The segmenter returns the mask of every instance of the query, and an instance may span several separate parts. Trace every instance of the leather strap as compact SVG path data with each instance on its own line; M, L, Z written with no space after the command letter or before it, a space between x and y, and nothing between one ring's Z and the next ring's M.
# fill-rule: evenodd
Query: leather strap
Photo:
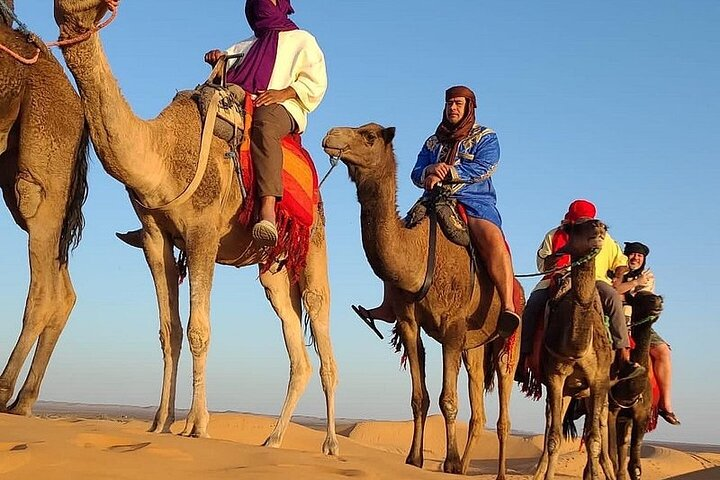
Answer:
M417 302L421 300L426 296L433 281L436 258L437 220L437 215L434 209L429 209L428 214L430 223L429 228L429 237L428 254L425 278L419 291L414 294L414 301Z
M143 204L137 197L134 192L130 191L131 199L146 210L166 210L181 204L188 200L195 192L203 178L207 168L209 153L213 135L216 117L218 110L218 103L220 95L220 91L215 91L210 101L210 106L207 112L202 133L200 154L196 172L194 177L182 193L172 200L162 205L154 206L148 206Z

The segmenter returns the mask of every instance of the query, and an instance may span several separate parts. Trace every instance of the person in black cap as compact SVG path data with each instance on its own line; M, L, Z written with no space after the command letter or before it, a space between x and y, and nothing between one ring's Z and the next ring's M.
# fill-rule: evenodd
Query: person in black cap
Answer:
M679 425L680 421L674 412L672 406L671 392L672 370L670 345L651 328L650 353L652 360L653 372L657 380L660 391L659 414L664 420L673 425ZM648 246L640 242L625 242L624 254L628 257L628 263L629 271L623 276L623 281L617 288L619 292L627 297L632 296L641 291L655 293L655 279L653 274L645 264L650 251ZM629 316L631 312L626 304L625 316Z

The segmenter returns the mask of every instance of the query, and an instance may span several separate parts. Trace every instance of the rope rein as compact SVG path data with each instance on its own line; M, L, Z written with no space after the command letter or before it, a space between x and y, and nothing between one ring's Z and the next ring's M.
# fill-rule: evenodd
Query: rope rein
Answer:
M44 42L48 48L71 45L81 42L89 38L93 34L110 24L117 17L117 10L113 10L110 17L106 20L94 26L87 31L74 37L67 39L50 42ZM4 0L0 0L0 9L2 13L8 15L14 22L18 24L20 32L27 36L28 43L32 43L36 45L42 41L37 38L6 4ZM13 58L23 64L30 65L36 63L39 57L40 49L38 46L33 57L25 57L14 51L0 42L0 50L8 54Z
M527 278L531 277L542 276L554 273L575 267L587 262L595 257L599 253L600 249L593 249L590 253L584 256L568 265L557 267L553 269L546 271L536 273L528 274L519 274L513 275L517 278Z

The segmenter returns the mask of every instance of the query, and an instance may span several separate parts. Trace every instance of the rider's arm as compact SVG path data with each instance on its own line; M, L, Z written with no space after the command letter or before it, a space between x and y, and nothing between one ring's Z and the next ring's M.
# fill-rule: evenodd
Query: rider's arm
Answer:
M295 60L300 66L295 77L291 82L289 86L295 93L295 97L302 105L305 110L310 112L316 109L324 96L327 89L327 78L326 67L323 53L313 37L309 36L303 44Z
M415 185L420 188L424 188L424 183L426 175L426 170L430 165L434 164L436 159L434 154L428 147L426 141L418 155L415 165L411 173L411 179Z
M498 163L500 158L500 149L497 135L491 131L484 134L477 144L472 147L468 153L458 152L458 156L461 161L455 163L453 167L454 173L453 178L458 178L465 181L474 182L485 179L492 174Z

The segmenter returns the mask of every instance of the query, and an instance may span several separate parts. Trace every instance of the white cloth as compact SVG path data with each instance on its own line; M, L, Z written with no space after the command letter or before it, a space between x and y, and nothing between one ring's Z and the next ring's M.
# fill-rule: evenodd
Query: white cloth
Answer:
M277 53L268 87L271 90L281 90L291 86L295 91L298 98L285 101L281 103L297 123L300 133L306 130L308 113L316 109L320 103L327 89L327 79L324 55L313 35L306 31L300 29L279 32ZM230 55L246 53L256 40L254 36L227 48L226 53ZM227 67L231 67L235 63L234 59Z

